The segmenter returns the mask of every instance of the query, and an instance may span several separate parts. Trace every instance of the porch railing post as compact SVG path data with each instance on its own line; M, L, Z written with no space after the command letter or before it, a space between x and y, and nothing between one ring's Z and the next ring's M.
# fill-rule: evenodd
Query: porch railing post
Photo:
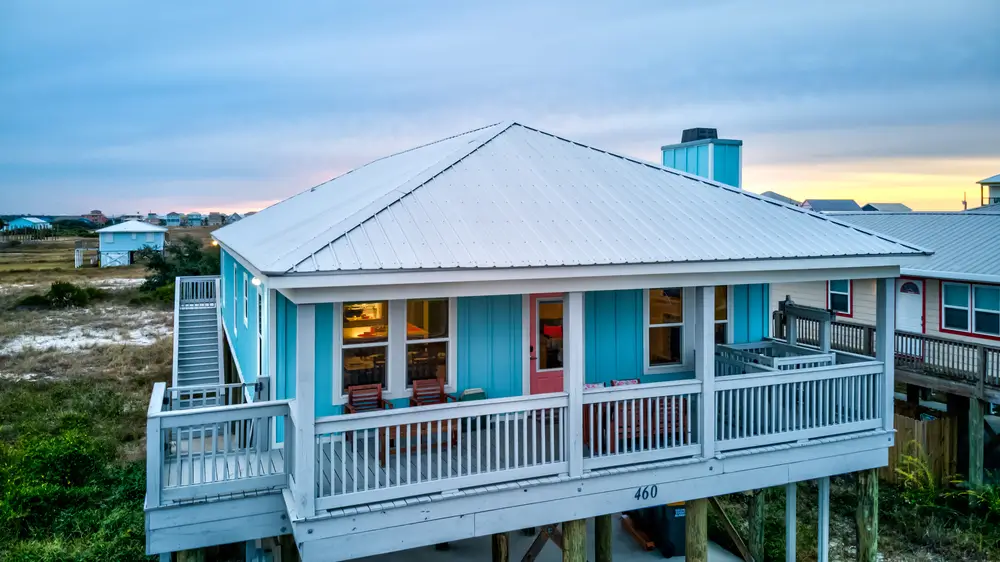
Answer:
M315 305L304 304L297 307L296 380L296 397L291 406L295 409L294 424L294 480L296 484L297 503L302 515L307 516L315 515L315 492L316 468L314 456L315 430L314 376L315 366Z
M714 305L715 288L700 286L696 288L695 321L695 369L696 377L702 384L701 414L699 424L699 436L702 446L703 457L707 458L715 456L716 419L715 408L715 368Z
M895 357L894 342L895 328L894 324L895 314L895 280L890 278L876 280L877 289L876 294L876 359L883 363L883 373L882 406L883 428L887 431L893 430L894 390L894 369Z
M146 475L147 491L146 495L147 507L159 507L161 500L161 469L163 462L162 458L164 450L161 433L161 419L158 415L162 409L166 388L165 383L155 383L147 413L147 459Z
M571 477L583 476L583 390L585 378L584 292L570 292L567 296L567 336L565 351L567 356L566 367L567 373L564 379L564 387L568 395L568 411L566 428L568 448L568 470Z

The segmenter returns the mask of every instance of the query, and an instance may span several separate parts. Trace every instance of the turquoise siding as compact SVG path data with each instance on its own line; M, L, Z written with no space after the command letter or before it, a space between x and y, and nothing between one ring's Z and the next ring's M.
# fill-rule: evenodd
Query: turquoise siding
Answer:
M221 282L223 286L223 296L225 300L222 315L230 341L233 357L244 382L251 383L256 381L258 376L257 353L257 294L266 290L264 285L255 286L249 281L253 279L253 275L229 254L224 249L221 253ZM244 285L243 280L246 274L248 291L246 305L247 321L244 325ZM267 347L265 339L262 351L262 363L266 366L266 355ZM265 325L262 329L267 333L267 329Z
M126 232L116 232L112 233L101 233L99 237L99 247L101 252L119 252L136 251L146 247L150 247L156 250L164 250L165 233L161 232L156 232L152 233L152 240L147 240L147 233L143 232L132 233ZM112 241L107 241L107 234L112 234Z
M176 216L167 216L165 220L166 226L180 226L181 220L180 216L178 215Z
M341 407L333 405L334 381L333 371L334 361L333 353L334 321L332 304L318 304L315 308L315 391L314 401L315 407L315 416L320 417L334 415L341 413Z
M277 292L275 305L276 361L275 386L276 392L276 399L291 399L296 397L296 389L295 372L296 368L297 310L296 305ZM276 442L283 442L284 430L283 420L276 420Z
M715 150L713 163L714 171L714 175L713 179L719 182L736 187L740 187L740 152L743 148L739 145L729 144L712 144Z
M485 297L468 297L458 299L458 324L456 332L458 339L458 393L470 388L480 388L485 389L488 399L522 395L522 295L505 295Z
M21 217L10 220L2 230L7 231L11 231L19 229L47 229L52 228L51 224L47 222L38 223L36 222L30 221L23 217Z
M687 146L682 146L663 150L663 165L667 167L673 168L703 177L708 177L709 173L709 147L706 143L701 145Z
M738 285L733 287L733 337L734 343L744 343L763 340L769 333L769 284L756 284L754 285Z

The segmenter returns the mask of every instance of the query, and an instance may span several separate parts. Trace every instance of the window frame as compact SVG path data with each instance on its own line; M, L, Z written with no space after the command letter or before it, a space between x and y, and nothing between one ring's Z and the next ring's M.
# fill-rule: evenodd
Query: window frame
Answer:
M695 293L695 287L682 287L682 322L665 324L650 324L650 305L649 294L650 290L658 289L677 288L675 287L655 287L642 289L643 299L642 308L643 338L643 376L665 374L691 371L694 367L694 347L687 344L694 339ZM650 346L649 339L650 329L660 327L674 327L681 326L681 362L664 365L651 365L649 356Z
M234 288L233 292L234 302L232 323L233 321L234 337L238 337L238 324L237 317L239 308L238 265L234 259L233 268L233 282Z
M114 243L114 233L110 232L106 232L108 233L104 233L104 237L103 242L106 243Z
M726 320L714 320L713 326L716 326L721 323L726 323L726 336L724 344L729 344L733 342L733 322L734 306L733 299L734 295L733 290L733 285L726 285Z
M243 293L242 297L243 303L243 323L245 328L248 328L248 317L249 301L248 297L249 291L249 277L247 272L243 272Z
M147 232L145 236L145 242L155 242L155 233L151 232Z
M133 240L137 240L138 238L138 233L136 232L132 232L131 235L131 239Z
M257 290L257 317L256 321L257 325L257 377L266 376L263 372L265 363L263 354L264 342L264 312L266 308L264 301L264 291L260 290L261 286Z
M343 339L344 321L344 304L351 304L357 302L369 302L364 300L337 303L333 310L334 316L334 348L337 352L334 358L334 375L339 382L339 389L334 383L334 404L342 404L347 402L347 389L344 376L344 351L350 349L358 349L374 347L386 347L385 384L383 390L383 397L389 399L390 395L397 387L394 380L393 370L397 362L392 348L393 334L399 331L394 325L394 319L398 316L405 316L405 309L403 315L395 314L393 302L403 302L405 308L405 301L398 301L386 299L371 299L372 302L386 300L386 316L387 336L385 342L374 342L351 344L345 344ZM405 333L405 323L402 329Z
M838 279L833 281L846 281L848 284L848 289L847 293L839 291L833 291L831 281L829 279L826 284L826 301L827 309L832 311L838 316L852 318L854 310L853 302L854 292L854 279ZM831 295L834 293L840 295L846 295L848 303L848 311L846 312L837 311L832 309L832 300Z
M454 391L456 377L454 372L457 367L457 359L455 355L457 349L454 342L457 317L455 313L457 299L446 297L431 298L409 299L403 299L403 327L402 335L403 343L402 388L407 394L412 395L412 384L408 384L406 373L408 348L412 344L446 343L446 371L445 390ZM408 312L407 304L411 300L419 301L430 300L443 300L447 303L448 336L443 338L409 339L406 328L409 323L407 316ZM392 343L392 333L390 329L389 343Z
M998 290L1000 286L991 284L941 281L939 287L939 331L943 333L959 335L976 338L1000 341L1000 334L976 331L975 316L976 311L989 313L1000 314L998 310L978 308L975 302L975 291L977 287ZM946 286L954 286L962 288L966 291L967 306L963 307L945 304L944 295ZM967 329L953 328L945 325L945 310L950 309L966 311Z

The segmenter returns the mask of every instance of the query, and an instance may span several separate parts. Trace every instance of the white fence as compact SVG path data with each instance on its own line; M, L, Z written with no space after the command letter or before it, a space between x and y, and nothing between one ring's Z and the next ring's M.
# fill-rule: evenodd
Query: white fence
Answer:
M271 425L278 419L288 419L289 401L275 401L174 411L161 411L168 393L164 383L156 383L147 416L147 501L153 505L239 493L284 488L288 479L281 450L271 447Z
M177 302L182 305L210 304L214 305L218 297L218 289L219 276L198 276L196 277L177 277L175 281L177 285Z
M324 509L505 482L565 473L568 469L565 424L568 399L565 393L372 412L316 420L316 509Z
M716 429L716 448L721 451L754 447L856 432L881 427L884 404L883 364L876 362L859 362L851 364L813 368L799 371L730 377L716 380L716 410L718 418Z
M584 469L592 469L654 461L700 454L700 442L697 438L699 403L702 383L687 381L603 388L584 391L583 410Z

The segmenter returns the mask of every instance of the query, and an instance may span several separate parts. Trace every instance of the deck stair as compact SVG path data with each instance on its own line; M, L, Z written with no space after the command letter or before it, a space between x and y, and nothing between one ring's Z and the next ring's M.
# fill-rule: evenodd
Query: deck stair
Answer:
M218 286L218 277L178 277L176 283L174 333L175 333L173 383L177 387L194 386L204 386L222 383L221 356L221 319L219 313Z

